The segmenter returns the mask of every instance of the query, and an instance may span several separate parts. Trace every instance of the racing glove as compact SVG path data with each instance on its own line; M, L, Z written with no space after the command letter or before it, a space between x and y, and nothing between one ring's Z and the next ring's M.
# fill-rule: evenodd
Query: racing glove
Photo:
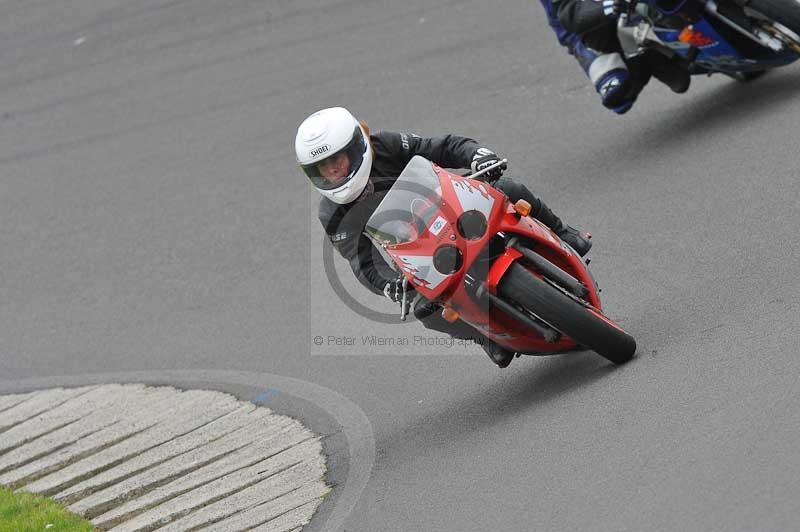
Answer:
M501 158L490 149L481 147L477 149L473 156L470 168L474 174L501 161ZM489 171L477 179L492 182L500 178L507 167L505 163Z

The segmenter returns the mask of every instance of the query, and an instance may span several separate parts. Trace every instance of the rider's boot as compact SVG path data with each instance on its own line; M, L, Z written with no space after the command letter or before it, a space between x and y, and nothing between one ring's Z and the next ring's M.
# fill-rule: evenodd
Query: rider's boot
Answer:
M685 93L689 88L691 81L691 76L686 68L673 59L669 58L658 52L647 53L647 62L649 63L651 75L666 85L675 93Z
M515 356L515 352L504 348L498 344L484 336L482 340L482 347L492 361L500 368L504 368L508 366Z
M590 233L580 231L568 225L564 225L562 229L557 233L560 239L568 244L582 257L584 257L592 247L591 237Z
M532 207L531 216L539 220L556 233L561 239L567 243L581 256L585 256L592 246L591 235L577 230L563 223L559 217L555 215L545 203L531 192L527 187L508 178L502 177L494 183L495 188L500 190L513 202L522 199L530 203Z
M562 240L568 244L582 257L588 253L592 246L591 235L588 233L580 231L568 225L563 223L559 217L555 215L543 201L539 200L536 211L532 213L535 218L539 220L553 230L559 237Z
M604 106L618 114L623 114L631 109L639 93L646 82L640 83L637 76L629 70L628 66L619 53L604 53L585 45L581 40L577 40L570 50L576 58L586 74L590 79L599 95Z

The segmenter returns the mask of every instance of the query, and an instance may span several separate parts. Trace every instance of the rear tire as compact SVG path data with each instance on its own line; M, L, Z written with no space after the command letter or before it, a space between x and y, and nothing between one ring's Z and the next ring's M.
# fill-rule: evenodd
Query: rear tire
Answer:
M595 351L605 358L616 364L625 363L633 357L636 349L636 342L631 336L607 322L578 301L536 276L519 263L513 263L497 287L497 294L506 301L515 303L534 314L562 333L584 346Z
M789 41L793 42L795 50L800 47L800 4L795 0L751 0L747 6L746 11L754 11L777 23L789 30L789 34L779 28L774 28L782 33Z

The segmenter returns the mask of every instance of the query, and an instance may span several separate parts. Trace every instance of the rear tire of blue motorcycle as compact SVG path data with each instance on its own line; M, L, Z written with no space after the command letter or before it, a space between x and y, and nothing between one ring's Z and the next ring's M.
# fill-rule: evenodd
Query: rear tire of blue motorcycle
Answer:
M506 301L514 303L533 313L554 328L584 346L594 351L615 364L622 364L628 361L635 355L636 343L633 337L605 321L570 296L552 286L535 275L519 263L513 263L498 285L497 294Z
M751 10L755 11L784 26L793 32L800 38L800 4L795 0L751 0L747 6Z

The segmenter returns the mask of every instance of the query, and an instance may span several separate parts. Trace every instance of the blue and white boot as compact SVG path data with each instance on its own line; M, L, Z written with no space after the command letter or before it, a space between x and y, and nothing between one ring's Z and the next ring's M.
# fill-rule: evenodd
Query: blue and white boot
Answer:
M595 87L601 98L602 104L607 108L618 114L623 114L631 109L642 87L635 87L631 80L631 76L627 65L619 53L601 53L586 46L579 40L572 48L572 52Z

